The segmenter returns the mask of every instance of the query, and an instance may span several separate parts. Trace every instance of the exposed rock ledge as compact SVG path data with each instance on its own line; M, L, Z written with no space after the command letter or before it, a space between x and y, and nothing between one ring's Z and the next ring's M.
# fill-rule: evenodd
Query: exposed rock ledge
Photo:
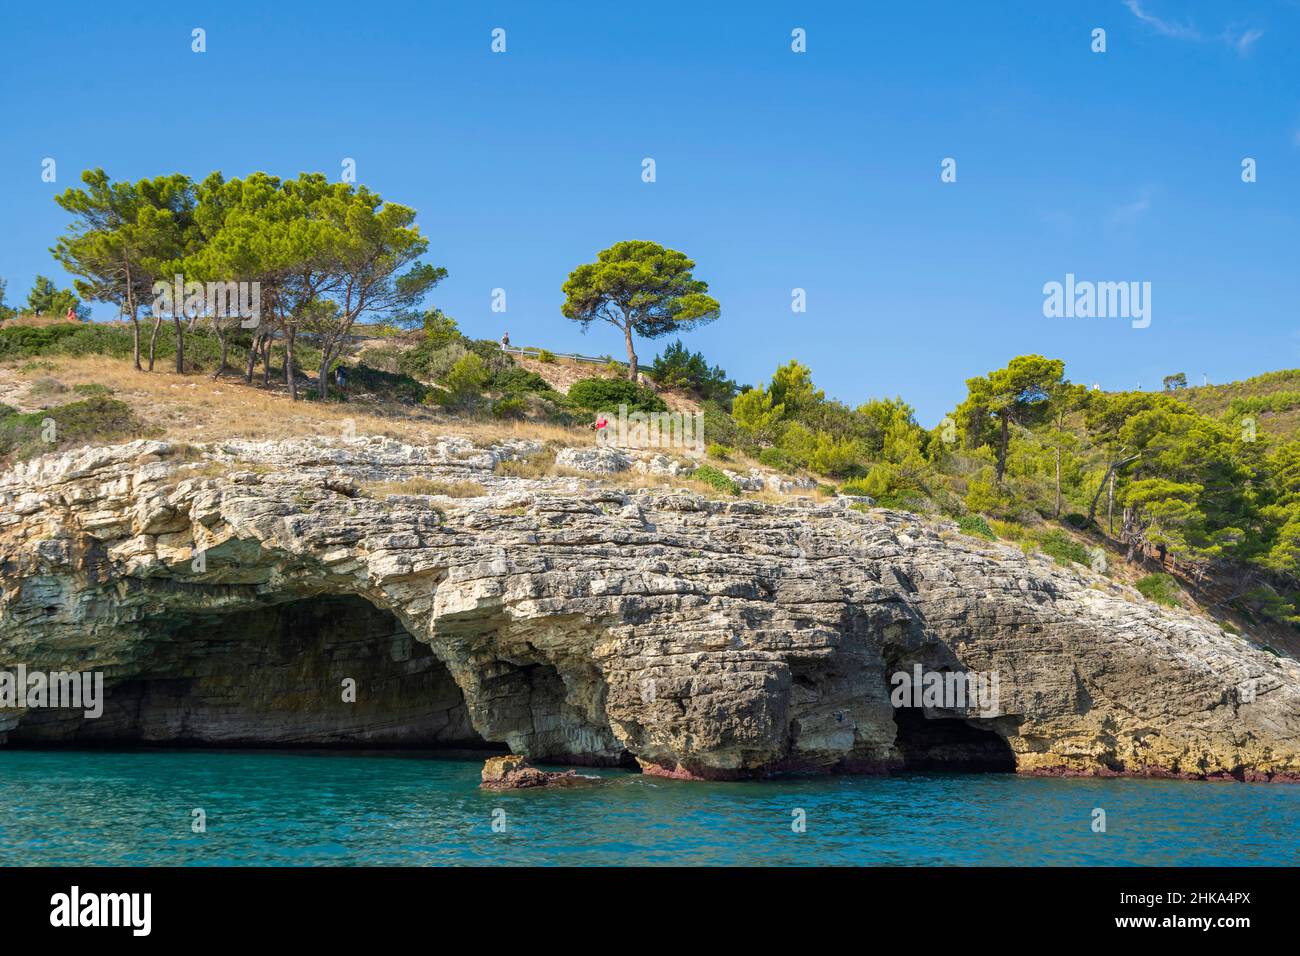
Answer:
M582 479L530 480L495 475L496 463L534 449L526 442L479 450L454 438L420 449L381 439L228 442L193 451L153 440L45 457L0 476L0 669L103 670L111 696L98 723L68 711L0 710L0 731L13 743L119 740L490 742L535 759L606 765L633 758L649 771L679 776L736 777L786 770L884 770L906 766L1003 766L1024 772L1295 779L1300 776L1300 668L1202 620L1157 608L1097 578L896 513L803 503L785 507L677 493L619 493ZM1000 715L893 709L888 675L917 663L928 669L999 673ZM359 482L473 477L490 491L484 498L368 497ZM357 678L357 704L339 703L340 680Z

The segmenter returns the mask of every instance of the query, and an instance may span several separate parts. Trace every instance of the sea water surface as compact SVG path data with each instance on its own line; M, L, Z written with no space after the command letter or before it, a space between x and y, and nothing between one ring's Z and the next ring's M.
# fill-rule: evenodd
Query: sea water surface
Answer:
M1043 779L1001 775L914 774L890 777L795 778L747 783L690 783L619 771L594 771L605 779L598 788L494 793L478 790L481 759L413 753L206 751L0 751L0 865L1295 865L1300 863L1300 786L1120 779ZM206 814L206 832L192 832L195 808ZM1095 809L1105 810L1106 832L1093 832Z

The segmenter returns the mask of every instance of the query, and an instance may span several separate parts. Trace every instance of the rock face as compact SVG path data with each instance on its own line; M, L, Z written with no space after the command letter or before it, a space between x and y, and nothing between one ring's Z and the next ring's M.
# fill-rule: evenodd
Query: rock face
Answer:
M743 777L787 770L868 771L934 766L1058 773L1122 773L1276 779L1300 778L1300 667L1196 617L1159 608L1085 570L1072 571L901 513L798 502L789 506L661 492L623 493L584 479L524 479L495 474L498 462L537 450L527 442L482 449L451 438L420 449L383 439L185 446L146 441L37 459L0 477L0 669L102 671L110 696L99 721L72 711L0 709L0 731L12 742L135 740L496 744L533 759L611 765L636 760L646 771L686 777ZM997 707L985 711L943 700L912 709L891 703L892 675L915 669L997 676ZM470 478L489 491L479 498L367 493L366 482ZM345 679L355 681L355 704L340 698Z

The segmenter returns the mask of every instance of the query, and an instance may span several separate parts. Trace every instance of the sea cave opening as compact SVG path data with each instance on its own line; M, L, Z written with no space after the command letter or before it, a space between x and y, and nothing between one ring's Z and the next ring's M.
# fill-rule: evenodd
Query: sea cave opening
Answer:
M1005 738L995 731L974 725L977 721L955 717L927 717L922 708L903 707L893 710L897 730L895 744L902 757L905 770L964 772L1015 772L1016 766L1014 754Z
M390 612L352 595L325 595L234 612L201 611L149 621L151 635L131 660L106 669L103 713L96 719L68 709L30 710L8 735L7 744L15 747L168 745L177 746L391 748L505 751L504 744L488 742L473 728L462 692L445 665Z

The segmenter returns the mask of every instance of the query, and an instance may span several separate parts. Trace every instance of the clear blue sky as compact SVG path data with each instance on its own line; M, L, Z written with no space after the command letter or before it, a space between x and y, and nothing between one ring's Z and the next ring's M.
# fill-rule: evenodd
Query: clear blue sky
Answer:
M901 393L931 425L964 396L964 380L1030 351L1066 359L1068 377L1109 388L1151 387L1173 370L1221 381L1300 364L1300 1L1230 3L1142 0L1081 2L707 3L304 3L24 3L7 7L1 44L0 273L19 302L38 272L71 284L47 251L67 220L51 199L90 166L127 179L175 171L339 175L344 156L356 158L358 178L388 198L417 208L433 261L451 272L432 298L472 335L597 354L623 350L616 330L594 327L585 335L560 315L561 284L571 269L618 239L647 238L687 252L723 306L722 320L685 338L741 382L759 383L792 356L810 365L821 388L847 402ZM1123 319L1044 319L1042 285L1070 272L1082 279L1152 282L1152 326L1135 330ZM1242 184L1239 165L1244 156L1258 160L1258 183ZM807 29L808 53L790 52L792 28ZM807 313L790 312L791 288L807 289ZM492 28L507 29L507 54L490 52ZM942 158L957 159L957 183L940 183ZM507 315L489 311L494 287L507 290ZM1107 29L1107 53L1090 52L1092 28ZM58 183L41 182L42 158L57 159ZM191 53L192 28L206 29L208 52ZM658 182L641 182L642 157L656 159ZM643 361L667 343L641 343Z

